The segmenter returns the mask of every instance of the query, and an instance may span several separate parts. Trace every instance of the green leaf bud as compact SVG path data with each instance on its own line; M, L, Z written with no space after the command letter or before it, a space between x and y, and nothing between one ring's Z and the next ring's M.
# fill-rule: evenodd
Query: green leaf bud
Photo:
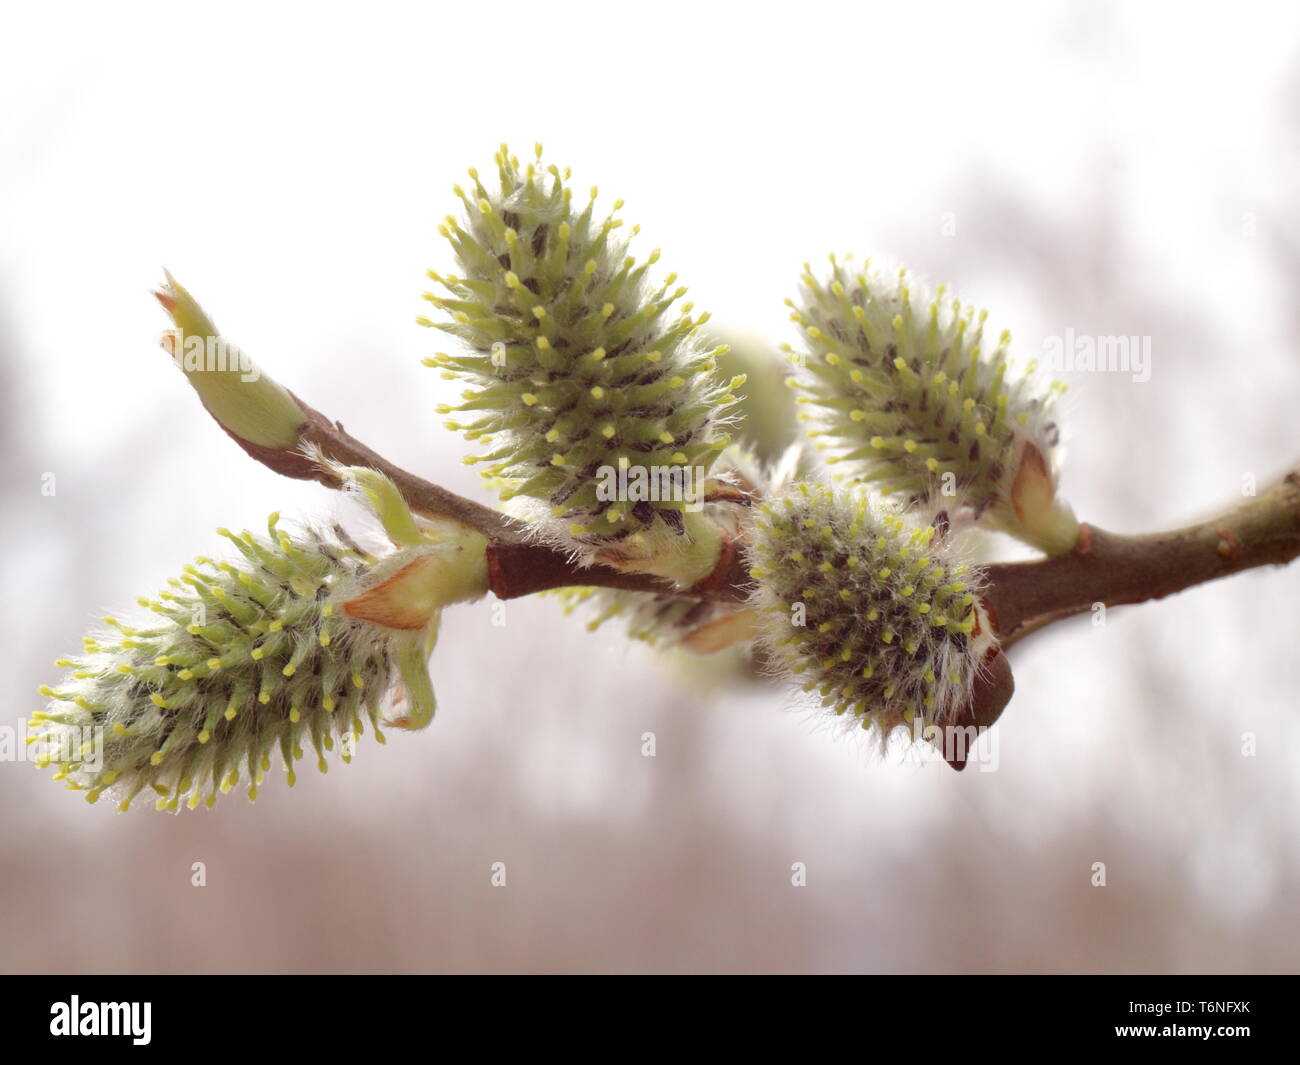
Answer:
M190 293L167 272L165 285L154 294L175 323L175 329L163 336L163 344L197 393L206 409L225 430L240 441L262 449L282 450L295 447L307 416L289 392L261 371L241 350L227 341Z

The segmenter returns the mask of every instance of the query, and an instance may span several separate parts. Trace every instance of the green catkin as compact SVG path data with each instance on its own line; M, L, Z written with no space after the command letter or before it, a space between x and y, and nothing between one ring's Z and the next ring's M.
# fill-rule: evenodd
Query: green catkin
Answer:
M429 630L400 630L350 617L344 604L438 547L408 547L378 558L355 545L341 529L285 533L272 514L265 537L219 530L238 550L235 562L199 558L155 598L142 598L143 620L128 622L107 617L108 630L87 640L85 654L58 662L69 670L57 688L41 687L51 704L30 720L28 743L35 746L38 766L56 766L55 777L95 802L107 788L119 794L123 811L146 788L160 810L209 805L243 779L253 800L273 759L283 763L291 786L295 780L293 763L311 750L322 773L326 770L325 752L337 744L347 756L368 722L381 742L380 701L394 686L405 687L408 700L431 700L425 663L431 641Z
M863 728L877 728L883 738L898 726L950 721L969 697L989 638L979 620L980 572L955 558L949 548L939 543L935 528L871 499L861 488L800 484L762 506L752 525L750 555L756 586L753 600L775 658L833 713L857 719Z
M986 314L947 296L942 286L934 293L902 269L869 261L861 265L831 256L829 275L820 279L806 265L798 301L787 301L803 339L802 350L787 349L799 370L789 383L800 391L801 417L829 465L851 482L870 483L883 492L952 511L966 506L980 519L1054 554L1073 547L1078 523L1056 495L1058 430L1052 403L1065 386L1057 382L1041 391L1032 380L1033 363L1021 374L1010 368L1008 332L994 339L984 336Z
M708 470L729 438L722 428L743 376L725 382L716 374L716 360L725 348L705 349L696 333L708 315L694 315L673 275L652 286L646 273L659 257L656 250L640 263L630 254L620 219L595 213L596 190L587 198L575 197L566 172L534 160L523 164L503 146L497 154L495 181L485 181L472 169L468 188L456 187L466 213L459 219L449 217L441 230L453 248L461 276L430 275L443 292L424 295L442 314L442 320L419 319L461 339L467 350L461 354L440 354L424 362L468 383L460 404L439 409L460 415L446 423L486 449L467 461L487 464L484 475L503 495L539 501L534 515L552 537L586 555L613 547L630 559L651 558L674 549L673 540L694 537L701 527L682 499L611 499L602 488L622 465L630 476L673 470Z

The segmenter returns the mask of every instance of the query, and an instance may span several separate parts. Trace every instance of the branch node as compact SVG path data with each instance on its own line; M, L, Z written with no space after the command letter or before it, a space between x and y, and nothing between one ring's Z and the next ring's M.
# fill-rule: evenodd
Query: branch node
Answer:
M1085 557L1090 555L1092 551L1092 526L1087 523L1080 523L1079 528L1079 534L1075 549L1075 553L1081 557Z
M1229 529L1221 528L1217 530L1220 540L1216 548L1217 554L1227 562L1232 563L1239 561L1241 554L1241 543L1237 536Z

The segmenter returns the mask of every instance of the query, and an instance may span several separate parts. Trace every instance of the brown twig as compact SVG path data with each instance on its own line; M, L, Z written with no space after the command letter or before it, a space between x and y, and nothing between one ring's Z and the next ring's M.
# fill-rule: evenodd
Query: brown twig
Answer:
M396 484L412 510L428 518L453 520L475 529L493 540L524 542L529 532L525 524L424 480L396 466L350 435L339 422L332 421L290 392L303 412L305 422L299 427L297 447L284 448L263 447L243 439L222 425L223 429L252 457L276 472L295 479L314 480L331 488L340 488L340 483L329 470L312 461L304 449L314 445L327 458L344 465L369 467L385 474Z
M1098 603L1113 606L1156 599L1251 568L1288 563L1300 555L1300 472L1297 468L1257 496L1209 520L1182 529L1147 535L1117 535L1085 524L1077 549L1063 556L989 566L986 605L1004 648L1056 621L1088 610ZM677 589L652 576L604 566L582 566L569 553L540 541L526 524L401 470L295 396L305 415L298 445L315 445L329 459L343 464L369 466L391 477L414 511L428 518L455 520L486 535L492 592L505 600L565 586L581 585L736 602L746 599L752 584L743 550L724 551L718 570L691 590ZM336 478L297 449L262 448L235 437L247 453L278 473L338 488Z
M1004 648L1051 623L1088 610L1100 602L1108 607L1150 601L1252 568L1289 563L1300 555L1300 469L1292 470L1264 492L1208 520L1180 529L1147 535L1119 535L1086 525L1075 552L1054 558L989 566L987 600Z
M251 443L221 426L249 456L276 472L295 479L313 480L335 489L341 484L331 471L312 460L304 449L315 446L325 458L346 465L365 466L382 472L392 480L414 512L430 519L455 521L482 533L488 540L488 563L492 592L502 599L516 598L555 588L582 585L676 595L691 594L655 577L604 566L580 566L570 554L538 540L528 524L456 494L412 474L395 465L352 436L342 427L291 393L304 414L296 447L272 448ZM701 598L739 600L747 594L747 578L740 551L724 552L725 572L713 574L701 584Z

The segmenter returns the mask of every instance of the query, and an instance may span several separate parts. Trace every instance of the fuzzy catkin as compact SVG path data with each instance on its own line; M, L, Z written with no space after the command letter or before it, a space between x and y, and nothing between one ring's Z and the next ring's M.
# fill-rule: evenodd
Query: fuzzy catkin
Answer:
M1041 390L1032 379L1033 364L1020 374L1010 368L1008 332L991 342L983 336L987 313L947 297L943 285L934 293L902 269L869 260L860 267L832 256L829 275L822 280L806 266L798 301L788 301L803 337L803 351L789 350L800 370L790 383L801 391L802 418L833 469L851 482L866 482L912 501L932 500L949 509L965 506L997 527L1053 551L1072 544L1073 520L1057 505L1047 513L1025 514L1026 507L1041 505L1026 489L1017 500L1012 493L1026 455L1044 480L1041 508L1048 508L1057 480L1055 455L1060 433L1051 409L1060 383Z
M503 146L496 156L496 182L487 184L471 169L472 187L455 189L466 207L464 219L449 218L441 230L454 249L461 276L430 275L446 293L424 295L448 320L419 319L461 338L468 353L440 354L425 362L470 385L460 404L441 409L463 415L446 423L489 450L468 461L489 463L484 474L505 498L526 497L545 504L537 516L550 534L590 557L590 550L639 538L632 555L652 556L688 529L683 499L629 500L603 498L600 470L708 470L729 439L722 427L741 377L724 383L716 374L716 358L725 348L705 349L696 334L708 315L691 316L692 304L675 306L685 293L672 274L652 289L646 271L659 259L657 250L639 263L629 252L618 218L595 215L596 189L585 203L575 204L568 172L536 162L522 163Z
M29 722L29 742L37 746L37 765L56 765L55 777L95 801L107 788L122 793L122 810L146 787L157 793L156 807L176 812L183 801L192 808L234 788L243 772L249 780L248 798L255 799L273 755L280 755L292 786L295 762L310 744L322 772L337 737L345 762L368 717L380 742L379 711L385 693L406 680L407 698L432 698L424 668L428 632L388 628L349 616L342 605L422 553L412 547L378 559L359 548L341 530L287 534L271 516L267 538L221 530L241 554L235 562L199 558L155 598L138 601L151 613L129 623L106 617L108 631L85 639L83 655L58 662L69 671L57 688L41 687L52 703Z
M753 601L777 660L819 694L824 707L859 718L863 728L878 726L883 734L918 717L930 723L950 718L969 696L982 658L977 598L982 576L938 542L936 529L872 499L863 490L803 483L763 505L752 526L750 550L756 584Z

